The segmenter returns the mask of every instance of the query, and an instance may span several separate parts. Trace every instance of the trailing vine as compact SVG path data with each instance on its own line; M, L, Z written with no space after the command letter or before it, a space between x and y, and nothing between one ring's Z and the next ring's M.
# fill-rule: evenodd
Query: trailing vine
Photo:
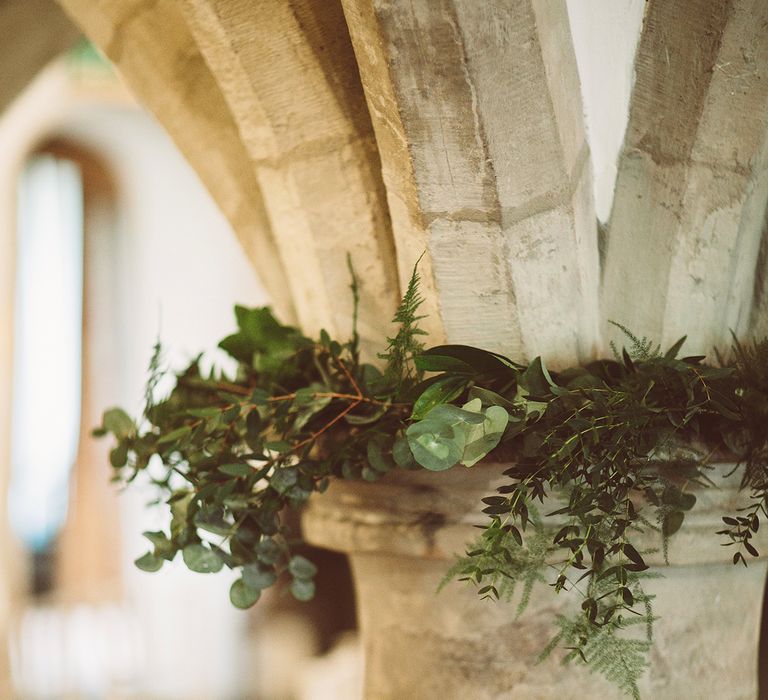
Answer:
M685 338L665 352L626 330L630 349L614 350L616 357L553 373L539 357L524 365L497 353L462 345L444 345L424 350L419 327L419 281L416 269L394 319L397 328L380 357L383 368L361 361L356 328L345 344L332 339L324 330L316 341L277 321L267 308L235 308L238 330L218 344L239 363L235 377L215 370L203 376L198 358L176 375L173 391L160 401L155 395L161 371L161 347L155 346L143 414L136 422L118 407L106 411L96 434L111 434L117 441L109 456L118 480L130 482L141 472L153 483L170 516L168 531L146 532L150 550L135 562L143 570L156 571L179 554L190 570L209 574L226 567L240 572L229 593L235 607L250 608L267 587L283 582L299 601L313 597L315 564L293 551L299 536L286 525L285 509L298 508L315 492L322 493L332 478L377 480L394 468L440 470L473 465L500 449L516 457L505 472L508 481L480 504L489 521L482 535L447 575L474 583L481 597L509 599L519 590L518 613L523 611L534 584L545 581L557 592L571 589L582 598L578 615L556 619L556 634L543 655L565 646L568 659L584 662L635 698L652 640L652 597L642 590L650 571L636 536L657 529L664 548L697 501L691 485L706 485L707 462L724 451L746 464L743 486L751 495L751 505L741 512L724 514L720 535L733 550L734 565L759 555L752 540L768 507L768 340L744 345L734 339L733 355L709 366L701 355L677 358ZM539 508L557 501L558 508L540 517ZM357 283L353 273L352 295L357 318Z

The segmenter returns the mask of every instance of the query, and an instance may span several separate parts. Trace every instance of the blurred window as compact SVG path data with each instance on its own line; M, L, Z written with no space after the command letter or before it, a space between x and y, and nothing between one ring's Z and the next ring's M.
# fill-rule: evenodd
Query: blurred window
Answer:
M70 475L77 453L80 428L82 361L83 255L83 189L80 168L75 162L49 153L37 153L28 160L18 178L17 247L14 325L14 363L11 448L10 520L14 532L33 556L34 588L44 588L50 564L49 552L66 519Z

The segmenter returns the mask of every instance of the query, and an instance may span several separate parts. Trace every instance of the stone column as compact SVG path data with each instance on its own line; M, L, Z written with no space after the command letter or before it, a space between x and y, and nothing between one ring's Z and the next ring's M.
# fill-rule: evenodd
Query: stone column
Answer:
M647 335L667 346L688 333L688 350L699 352L730 345L730 330L742 338L756 322L753 311L758 257L768 194L768 4L763 0L652 0L648 5L635 65L636 77L607 240L603 290L604 318L622 322L640 336ZM758 310L762 280L766 269L761 266L758 279Z
M555 633L554 615L578 611L578 602L540 583L534 588L528 610L516 616L517 599L510 603L479 600L475 589L455 581L436 592L455 555L463 553L479 532L471 526L483 522L481 498L494 492L505 466L485 465L468 470L460 466L438 474L423 471L390 473L377 483L335 481L326 494L311 499L302 523L309 542L348 554L352 562L366 662L366 697L378 700L449 698L544 700L624 697L615 686L578 664L561 665L562 649L537 666L538 655ZM655 594L654 612L662 617L656 624L651 666L641 680L641 695L656 700L677 700L682 697L739 700L756 697L760 614L766 571L765 561L753 561L747 570L730 564L731 549L721 547L717 535L721 515L732 513L744 500L738 489L740 472L723 481L733 465L722 465L712 477L719 486L698 492L699 502L690 513L682 530L671 539L668 567L659 553L645 558L663 578L646 583L647 592ZM658 534L640 541L641 548L660 547ZM768 538L763 532L757 546L765 550Z
M399 258L410 261L426 248L424 270L433 273L428 292L431 313L438 306L448 341L484 346L520 358L546 352L555 365L593 356L598 343L597 293L598 283L597 229L593 207L589 153L585 138L577 70L563 1L499 3L468 0L419 0L409 3L380 0L342 0L379 146Z

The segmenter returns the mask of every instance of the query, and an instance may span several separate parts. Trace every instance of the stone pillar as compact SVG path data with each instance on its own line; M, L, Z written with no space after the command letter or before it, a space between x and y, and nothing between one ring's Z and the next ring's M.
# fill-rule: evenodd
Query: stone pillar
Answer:
M577 70L563 1L499 3L448 0L395 3L378 0L342 0L379 146L399 257L410 262L426 248L425 272L431 269L435 292L430 311L438 305L448 341L480 345L520 358L546 352L555 364L592 356L598 343L597 295L598 267L596 222L593 209L589 153L586 145Z
M730 330L743 337L752 323L756 265L768 195L768 19L768 4L760 0L652 0L648 5L636 61L636 77L607 240L603 292L604 318L622 322L638 334L660 340L665 347L687 332L690 350L698 352L730 344Z
M528 609L517 618L516 604L479 600L475 589L455 581L436 592L455 555L463 553L479 532L471 526L483 522L481 498L494 492L505 466L485 465L468 470L460 466L439 474L423 471L390 473L377 483L335 481L324 495L311 499L303 519L304 534L311 543L349 554L352 563L366 660L366 697L378 700L449 698L540 700L623 697L614 685L578 664L560 665L564 650L556 650L548 660L537 666L537 657L555 632L553 618L557 613L578 610L577 602L541 583L534 588ZM756 697L760 614L766 570L765 561L752 562L747 570L730 564L731 549L721 547L717 535L721 515L733 512L744 500L738 489L740 473L721 480L733 465L722 465L712 476L719 486L698 492L699 501L670 543L669 568L658 553L646 558L664 578L646 583L647 592L656 594L655 613L662 617L656 624L651 666L641 680L641 696L658 700L689 698L747 699ZM642 549L660 546L658 534L641 541ZM758 547L766 549L768 536L762 533Z

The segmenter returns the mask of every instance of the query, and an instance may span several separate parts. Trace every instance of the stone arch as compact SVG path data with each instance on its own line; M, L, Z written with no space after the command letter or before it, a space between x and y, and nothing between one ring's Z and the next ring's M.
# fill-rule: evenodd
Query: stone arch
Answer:
M341 6L325 0L267 0L258 4L228 0L185 0L180 4L199 46L231 110L265 198L265 204L286 269L290 269L289 282L303 329L315 334L323 327L344 337L350 332L349 278L345 258L348 252L361 279L360 335L380 346L383 325L390 319L398 296L397 268L378 152Z
M131 89L164 126L197 173L231 224L271 297L273 306L284 321L295 321L296 317L287 276L275 242L258 183L230 110L190 31L177 3L172 0L62 0L61 5L115 64Z
M74 45L81 35L79 28L75 26L52 0L7 0L0 5L0 115L41 69L53 59Z

